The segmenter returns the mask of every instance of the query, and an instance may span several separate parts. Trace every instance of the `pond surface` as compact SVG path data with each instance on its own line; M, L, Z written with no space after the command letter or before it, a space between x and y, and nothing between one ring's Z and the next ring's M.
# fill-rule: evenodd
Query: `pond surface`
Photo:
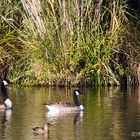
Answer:
M72 101L72 91L75 89L56 88L34 87L8 87L10 97L13 102L13 107L12 111L0 112L0 140L119 140L140 139L140 88L125 91L117 88L102 89L86 88L88 89L83 88L79 89L82 91L83 95L79 97L80 102L83 104L86 110L83 112L77 112L66 114L57 114L53 115L49 113L47 109L43 104L44 103L56 102L61 101ZM47 121L51 124L49 129L50 129L48 136L44 135L33 135L31 128L37 126L43 126Z

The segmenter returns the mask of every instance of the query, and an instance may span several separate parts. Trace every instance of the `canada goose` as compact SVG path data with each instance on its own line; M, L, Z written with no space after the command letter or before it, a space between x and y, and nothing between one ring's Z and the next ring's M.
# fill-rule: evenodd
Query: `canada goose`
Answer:
M12 107L12 103L8 96L7 88L5 87L11 82L9 80L5 79L3 81L2 79L1 86L1 91L3 98L4 104L0 105L0 110L9 109L13 108Z
M50 124L49 123L45 123L44 127L36 127L32 128L32 130L33 134L37 134L35 135L42 134L47 134L49 132L49 128Z
M83 105L81 105L78 99L78 95L79 95L82 93L78 90L74 90L73 95L73 100L74 102L73 103L69 102L63 102L55 103L45 104L45 105L48 109L49 111L54 112L56 113L57 111L57 113L61 111L64 112L79 111L77 110L81 111L85 110L84 109Z

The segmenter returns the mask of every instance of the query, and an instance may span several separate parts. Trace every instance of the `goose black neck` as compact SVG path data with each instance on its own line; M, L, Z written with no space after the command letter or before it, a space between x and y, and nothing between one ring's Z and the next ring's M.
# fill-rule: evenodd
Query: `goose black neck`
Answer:
M75 92L73 94L73 98L75 105L80 106L81 105Z
M1 91L3 98L4 102L8 97L9 99L7 89L3 82L1 84Z

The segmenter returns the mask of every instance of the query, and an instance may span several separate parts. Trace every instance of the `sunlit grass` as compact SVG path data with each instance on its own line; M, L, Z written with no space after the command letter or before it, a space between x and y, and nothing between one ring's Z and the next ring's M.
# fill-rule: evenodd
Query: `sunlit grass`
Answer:
M15 12L9 6L8 1L0 2L1 10L4 6L9 13L8 17L2 10L0 14L2 21L0 21L0 31L4 32L0 36L0 45L1 49L0 60L1 64L5 62L4 57L8 57L10 63L9 67L11 79L18 79L14 82L26 85L66 85L70 81L74 86L80 83L82 85L88 82L94 85L107 84L111 82L119 85L119 76L124 74L125 70L120 63L117 56L124 45L124 35L128 34L127 28L129 27L128 20L126 17L126 6L125 2L111 1L106 1L106 3L85 0L80 2L76 0L67 1L47 0L39 1L41 0L29 1L21 0L21 4L19 1L11 6L16 8ZM17 12L18 10L20 14L20 18L18 18ZM115 70L111 67L115 66Z

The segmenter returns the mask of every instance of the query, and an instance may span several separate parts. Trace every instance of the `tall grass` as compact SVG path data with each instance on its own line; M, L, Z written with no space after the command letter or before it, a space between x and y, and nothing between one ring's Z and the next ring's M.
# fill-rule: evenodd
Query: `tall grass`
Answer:
M14 19L15 18L16 8L14 11L14 6L9 1L5 0L4 0L0 2L0 78L2 78L4 73L8 70L10 66L12 61L15 59L16 59L17 54L19 51L17 46L16 48L16 44L18 44L16 37L17 36L17 32L11 27L13 26L9 26L9 22L12 25L17 25Z
M68 85L68 83L75 85L79 84L81 85L92 84L96 85L101 84L108 84L108 82L112 81L112 83L119 84L119 76L124 74L124 68L120 65L115 56L119 54L121 48L124 43L123 40L124 34L126 31L128 21L125 15L126 11L126 3L119 0L115 1L111 0L107 0L105 3L103 0L95 1L97 0L83 0L85 1L71 0L66 1L64 0L34 0L30 1L24 0L20 0L18 10L20 11L22 19L16 19L13 21L23 26L18 27L16 24L13 28L18 35L20 50L17 51L17 55L11 54L14 58L13 62L10 66L10 72L13 79L17 77L22 84L31 85ZM8 21L10 27L14 24L10 21ZM112 66L115 66L116 70L113 71ZM119 73L115 72L119 70ZM13 49L14 51L17 49Z

